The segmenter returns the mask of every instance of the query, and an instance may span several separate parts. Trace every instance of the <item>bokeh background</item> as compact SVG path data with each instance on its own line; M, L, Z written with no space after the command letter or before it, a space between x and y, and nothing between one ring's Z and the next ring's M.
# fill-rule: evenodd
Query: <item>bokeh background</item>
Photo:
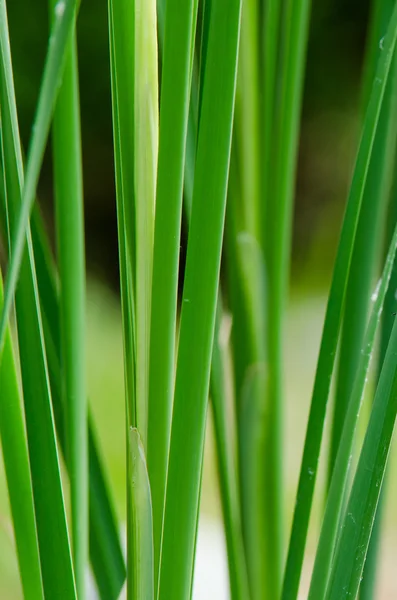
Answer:
M286 465L285 469L287 529L291 513L299 470L305 428L330 276L358 137L361 115L361 77L370 4L369 0L318 0L313 2L296 189L291 285L286 332L285 380L287 397L285 432ZM106 0L83 0L79 15L78 32L84 174L87 270L88 274L87 317L87 361L89 394L120 523L125 519L124 413L121 320L119 301L117 239L113 161L107 17ZM8 6L13 60L22 139L27 148L48 39L47 3L35 0L13 0ZM202 499L202 524L200 536L196 598L209 600L226 598L224 587L225 569L215 462L211 434L209 426ZM21 598L3 468L1 464L0 481L0 598L11 599ZM390 477L378 599L397 598L397 585L392 571L397 552L397 519L392 507L397 495ZM39 188L39 197L50 235L53 239L53 211L50 147L46 155ZM314 547L319 524L319 508L323 499L320 480L309 545L309 559L304 573L309 577L310 547Z

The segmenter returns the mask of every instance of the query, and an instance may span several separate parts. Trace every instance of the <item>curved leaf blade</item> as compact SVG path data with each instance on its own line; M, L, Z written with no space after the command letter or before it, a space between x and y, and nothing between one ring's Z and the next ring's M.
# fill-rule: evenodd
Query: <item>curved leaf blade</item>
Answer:
M365 388L376 335L390 279L396 253L397 241L397 227L391 242L382 277L373 296L374 301L362 348L354 385L351 395L338 451L328 494L327 503L316 554L309 595L309 600L319 600L325 597L326 590L337 538L338 528L349 474L352 451L356 428Z
M39 176L57 93L62 79L63 69L66 58L67 46L75 24L77 0L60 0L55 7L55 16L53 30L50 37L49 44L40 92L28 155L25 181L22 196L21 209L16 223L12 230L12 244L13 252L8 269L4 289L4 305L0 321L0 349L4 342L5 332L16 287L25 245L26 233L32 208L34 203ZM7 81L6 93L11 106L13 101L13 91L9 86ZM7 50L1 38L0 45L2 60L6 60Z
M297 597L313 496L327 405L346 291L357 226L378 122L397 35L397 7L396 5L384 42L384 50L381 55L367 112L358 152L338 249L327 307L316 373L302 461L283 588L282 600L293 600Z
M39 552L37 536L30 469L24 422L18 387L17 374L14 359L10 331L6 331L5 343L0 366L0 387L1 391L0 410L0 430L3 458L5 467L10 504L15 536L20 576L25 600L43 600L44 596L42 584ZM2 303L3 287L0 277L0 306Z
M395 320L384 363L377 388L370 419L342 525L337 551L336 552L326 600L342 600L346 598L355 598L358 591L383 480L397 413L397 321Z

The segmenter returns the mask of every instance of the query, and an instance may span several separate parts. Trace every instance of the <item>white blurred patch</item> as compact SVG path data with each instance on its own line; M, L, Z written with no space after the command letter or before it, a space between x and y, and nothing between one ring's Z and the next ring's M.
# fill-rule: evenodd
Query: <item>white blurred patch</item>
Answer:
M230 597L229 590L227 560L224 536L221 524L217 521L201 518L199 525L196 556L196 561L193 591L193 600L229 600Z

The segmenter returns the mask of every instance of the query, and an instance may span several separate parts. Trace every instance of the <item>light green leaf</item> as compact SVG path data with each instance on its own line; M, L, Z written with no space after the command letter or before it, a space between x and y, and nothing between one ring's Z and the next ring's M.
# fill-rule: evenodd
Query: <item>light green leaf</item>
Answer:
M348 478L356 429L365 388L376 335L395 258L397 243L397 228L396 229L390 247L382 276L373 295L373 304L367 330L364 338L355 380L349 402L328 495L326 508L317 549L309 596L309 600L320 600L326 597L325 594L335 548L340 517L343 510L343 503L347 489Z
M57 247L60 281L61 369L63 379L64 403L66 415L66 443L68 470L70 483L72 544L74 568L78 598L84 600L86 593L86 575L88 563L88 452L87 399L85 377L86 366L85 353L85 268L83 188L78 74L76 41L74 36L68 46L66 65L54 115L53 134L53 154ZM56 1L50 1L51 8L56 12Z
M355 238L376 132L397 35L397 7L396 5L384 42L384 50L380 57L370 101L368 106L354 171L337 253L327 307L307 429L296 502L283 589L283 600L295 600L297 596L315 484L327 405L336 352L347 285Z
M152 510L150 486L143 444L137 428L129 428L129 461L128 484L130 486L129 501L131 503L129 512L132 520L132 526L131 530L133 539L128 541L133 550L132 573L128 573L128 584L130 588L127 593L127 597L136 600L154 600L153 559L153 533Z

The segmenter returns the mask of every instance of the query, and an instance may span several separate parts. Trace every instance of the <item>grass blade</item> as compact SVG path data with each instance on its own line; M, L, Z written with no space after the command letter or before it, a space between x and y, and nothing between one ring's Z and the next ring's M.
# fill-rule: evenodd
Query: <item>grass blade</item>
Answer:
M246 231L257 239L260 240L260 175L259 152L260 145L259 132L259 75L258 52L259 43L258 12L258 0L248 0L242 4L241 31L241 40L239 58L238 79L236 97L236 129L242 166L240 177L241 190L242 196L245 200L243 204L244 226Z
M380 116L369 169L356 236L346 297L338 365L338 372L331 437L329 476L330 481L342 431L344 420L359 360L361 345L364 335L370 297L370 289L379 255L388 199L389 195L394 162L397 121L395 110L397 94L397 62L394 58ZM376 57L381 52L378 43ZM387 21L392 11L391 5L390 10Z
M156 4L155 0L135 0L135 138L134 142L135 174L136 246L136 347L136 387L138 415L137 421L144 447L147 447L149 384L149 355L153 252L154 216L156 197L156 187L159 134L158 113L157 33Z
M89 454L90 470L90 554L94 573L102 600L117 599L125 579L126 571L109 490L93 433L93 425L89 421L89 434L90 450ZM37 273L37 280L43 319L43 326L56 428L62 451L65 457L65 443L63 410L60 391L60 348L59 315L57 281L54 264L39 210L35 206L32 217L32 240ZM2 206L2 224L5 231L5 207Z
M257 38L257 9L252 2L243 7L242 26L242 40L239 58L239 74L236 98L236 114L231 162L231 180L229 184L229 199L227 225L227 245L229 272L229 282L233 323L232 329L237 421L241 521L251 597L255 598L264 597L267 585L274 575L267 568L267 536L260 498L263 491L264 477L259 463L263 458L266 433L264 418L265 383L263 376L263 366L266 360L264 313L265 301L263 256L258 242L260 232L259 213L259 167L257 163L258 143L258 89L258 63L255 55L254 66L250 64L257 43L251 43L251 34ZM248 97L244 99L244 92L248 84Z
M373 296L374 301L361 352L355 380L351 395L331 481L324 518L316 554L309 595L310 600L319 600L325 597L330 570L337 537L339 521L343 506L350 467L354 438L365 387L376 335L389 283L397 247L397 227L390 246L381 280Z
M241 510L242 510L244 540L251 595L254 599L264 597L274 584L274 575L266 568L272 561L268 557L269 549L267 545L270 541L263 533L266 529L266 514L269 507L267 500L269 494L265 494L267 473L263 473L263 456L268 451L267 424L268 417L264 403L267 381L266 352L264 336L265 326L266 296L265 268L262 251L255 238L249 234L242 232L237 237L237 259L243 285L243 299L247 322L250 343L254 359L247 367L241 393L241 404L239 413Z
M0 322L0 349L3 345L5 332L14 295L25 244L25 235L35 198L37 185L42 161L49 132L52 115L59 86L62 79L63 69L66 57L67 44L75 24L76 0L60 0L55 7L55 16L53 30L51 34L43 77L28 156L25 182L23 190L21 208L18 220L13 229L12 242L13 253L10 262L5 283L4 294L4 305ZM12 90L7 85L6 94L11 105ZM2 43L1 52L4 62L6 49Z
M236 470L234 463L230 432L227 426L227 393L225 387L225 369L223 351L220 340L222 323L222 300L219 293L218 300L213 351L212 356L210 387L210 394L213 412L220 487L229 569L231 600L247 600L249 596L248 580L239 508L239 500Z
M42 585L40 563L29 462L23 415L19 394L17 377L10 334L7 329L0 369L0 388L2 392L2 398L0 402L0 430L3 458L5 467L10 504L15 536L20 576L25 600L40 600L44 598ZM0 277L0 305L3 292L2 282Z
M16 299L16 309L19 347L32 482L44 591L50 598L61 588L66 599L76 599L72 566L53 418L40 307L29 226L26 234L23 229L23 238L27 237L27 252L23 253L23 243L21 247L22 264ZM0 34L1 58L1 84L0 88L3 143L4 154L3 158L9 226L12 231L20 217L23 180L22 156L18 128L5 3L0 2L2 14ZM13 240L9 240L11 263L15 260ZM58 551L53 553L54 543Z
M123 332L126 417L127 478L129 477L131 457L129 427L137 425L136 376L136 338L134 290L135 284L135 273L134 252L135 246L134 181L134 143L135 137L134 116L134 82L135 52L134 43L135 21L135 5L130 2L109 0L109 30L111 71L115 169L120 279ZM133 509L132 488L127 479L127 597L133 593L134 553Z
M381 489L397 413L397 367L395 358L397 349L397 325L395 321L378 385L371 415L343 522L330 580L327 600L338 600L350 597L355 598L358 592L361 577Z
M267 536L263 534L264 523L258 510L258 498L262 490L262 475L258 481L257 456L263 454L264 442L263 419L257 420L260 402L264 399L263 377L255 377L252 386L253 365L263 365L265 360L264 331L262 317L264 303L257 314L255 310L263 299L257 277L262 283L261 274L257 272L256 249L260 239L260 165L259 161L260 139L259 70L259 3L255 0L242 3L241 31L236 98L236 112L232 153L239 159L232 163L231 172L235 173L238 164L238 192L234 189L233 182L229 183L229 196L228 227L231 231L229 255L233 252L233 285L232 306L237 425L241 519L250 593L252 598L265 597L268 575L265 558ZM255 277L247 277L245 271L249 266L253 253ZM241 240L249 241L244 245Z
M266 285L262 251L256 239L245 231L239 176L239 149L235 135L232 145L226 230L226 264L228 268L228 288L232 319L232 345L234 374L235 404L237 427L239 499L244 545L251 597L266 593L266 583L268 579L268 572L266 566L266 549L267 543L263 518L263 493L266 475L263 471L262 464L266 436L265 377L266 352L264 335L266 314Z
M374 78L375 78L380 47L387 29L388 24L394 5L394 0L372 0L370 8L369 23L369 29L366 42L366 53L364 62L362 96L362 102L364 107L366 107L370 98L371 91Z
M73 556L77 593L80 600L85 598L88 551L88 449L87 400L85 378L85 265L82 167L77 54L76 42L74 36L69 44L67 61L54 115L53 134L53 149L56 223L60 287L61 347L61 366L64 377L64 403L66 408L67 440L67 459L70 484L72 539ZM54 11L57 3L52 1L51 6Z
M367 48L366 71L366 87L369 88L373 74L374 65L378 54L382 44L382 39L394 4L394 0L375 0L372 4L372 11L371 26ZM384 503L382 499L386 493L384 488L378 507L364 568L362 582L360 588L360 600L371 600L374 598L377 575L377 570L383 509L382 508ZM394 298L394 293L390 295L390 288L395 289L392 279L386 299L383 319L381 349L379 355L379 367L383 362L392 325L388 312L389 307L395 303ZM392 98L390 103L395 105L395 98ZM389 135L393 135L391 126L389 130ZM390 316L395 311L394 307L390 312ZM393 225L397 220L392 219ZM396 68L392 66L394 73ZM387 234L392 235L390 230Z
M198 511L202 458L213 338L228 174L233 116L240 17L240 0L214 0L211 9L206 68L198 140L192 210L183 298L172 427L160 574L159 599L181 600L190 597L192 580L196 527ZM207 257L203 262L203 251Z
M126 576L126 572L113 505L94 433L94 427L90 415L88 420L89 442L89 513L90 557L101 600L117 600ZM38 285L43 315L43 324L54 413L58 437L64 456L66 455L65 444L64 409L61 398L61 390L59 312L56 273L49 246L39 211L35 209L32 216L32 238L37 270Z
M263 25L260 40L263 51L262 58L262 84L261 88L263 99L262 135L261 146L263 157L261 166L262 170L261 178L262 212L261 216L262 235L261 239L264 251L270 250L267 232L268 223L267 210L267 205L271 198L273 141L275 125L277 92L277 85L280 79L280 75L278 67L280 59L281 43L281 24L282 4L281 0L269 0L263 4Z
M110 36L111 49L117 191L120 256L125 354L125 369L127 385L127 404L130 424L139 426L144 444L147 436L147 395L149 323L152 251L152 233L157 155L158 118L157 99L157 41L154 5L146 3L142 6L118 1L109 2Z
M133 146L134 142L134 122L131 118L132 107L134 106L134 78L133 74L134 56L133 39L123 27L123 20L132 28L134 21L134 10L131 4L109 0L109 27L111 70L113 119L117 210L120 275L121 299L123 330L125 391L128 422L135 423L136 419L135 378L135 322L133 249L135 245L134 190L133 182L134 160ZM117 72L126 73L124 77L117 78ZM123 168L123 161L129 168ZM120 122L124 123L121 130Z
M274 131L275 156L271 158L271 169L275 174L268 171L270 182L265 182L267 194L265 199L266 225L266 239L263 246L267 248L266 254L268 283L267 348L268 374L267 391L268 412L268 445L263 461L268 474L267 488L270 492L265 518L269 540L268 556L271 581L269 589L269 597L274 598L280 594L282 565L282 540L283 534L281 489L282 491L282 468L283 344L284 315L289 281L291 235L300 120L306 59L306 52L311 4L310 0L305 0L298 2L292 1L287 2L282 12L282 32L284 44L280 58L280 84L278 100L280 104L273 117L275 122ZM277 61L272 68L278 69ZM266 124L270 127L272 119Z
M283 589L283 600L296 598L298 590L315 482L329 390L335 359L335 355L355 236L375 136L397 34L397 6L393 14L384 43L384 51L380 58L371 98L369 103L358 153L336 259L327 308L315 380L301 469Z
M210 379L210 399L212 404L219 483L228 559L230 590L232 600L246 600L249 596L247 571L242 534L242 527L239 506L239 491L232 445L231 433L228 427L228 419L227 392L225 388L226 366L223 354L224 350L220 340L223 315L223 307L222 290L219 288L216 316L215 330ZM188 126L184 184L184 207L188 226L190 225L196 146L196 134L197 122L194 97L196 97L196 82L193 77Z
M89 502L90 518L90 558L101 600L117 600L126 577L126 571L124 559L121 549L114 511L109 492L109 488L105 479L102 465L100 461L97 445L94 435L92 424L89 419L89 452L90 486Z
M52 343L54 347L60 355L61 342L60 337L59 293L59 279L49 239L39 205L34 206L31 221L31 231L37 275L38 286L43 318L43 321L47 323L51 334Z
M228 412L227 393L225 384L226 370L224 350L221 340L221 333L223 314L222 290L219 288L218 297L210 381L210 399L212 403L219 483L228 559L230 590L232 600L246 600L249 596L247 570L242 535L242 528L239 507L239 492L235 466L231 435L228 425L229 417ZM190 224L197 136L197 80L193 71L192 86L187 135L184 186L184 206L188 228ZM208 41L209 8L210 4L207 0L205 7L206 45ZM205 70L202 55L201 64L201 73L203 78Z
M378 505L374 525L371 534L371 538L365 563L362 580L360 588L360 600L373 600L375 593L375 587L377 582L380 547L381 533L386 492L385 485L387 485L387 480L384 485ZM397 301L395 291L397 288L397 259L395 259L390 282L385 301L385 307L383 313L380 345L377 368L379 377L384 361L394 321L394 316L397 310ZM386 238L388 242L392 233L392 228L397 222L396 183L396 179L394 179L390 205L388 212Z
M151 320L148 443L147 456L153 503L155 582L158 578L166 480L175 371L175 341L178 279L183 182L190 91L191 69L190 50L194 42L195 0L188 0L182 3L177 0L168 0L165 9L165 24L160 113L160 126L154 243Z
M155 3L128 2L115 0L109 2L110 42L116 174L116 181L122 299L126 393L127 431L130 427L138 428L144 448L146 445L147 429L148 377L149 355L149 324L152 265L153 222L157 160L158 130L157 43ZM139 567L139 557L136 552L134 527L136 523L134 510L135 502L131 485L127 481L127 597L132 598L139 584L134 578ZM127 443L127 472L130 476L133 449L129 447L131 440L128 432Z
M134 556L132 563L134 566L131 587L127 597L136 600L154 600L153 559L153 537L151 497L149 479L143 445L138 430L130 427L130 436L129 447L131 455L129 464L130 468L129 479L129 484L132 488L129 497L132 503L130 510L133 522L132 530L133 534L133 539L132 543Z

